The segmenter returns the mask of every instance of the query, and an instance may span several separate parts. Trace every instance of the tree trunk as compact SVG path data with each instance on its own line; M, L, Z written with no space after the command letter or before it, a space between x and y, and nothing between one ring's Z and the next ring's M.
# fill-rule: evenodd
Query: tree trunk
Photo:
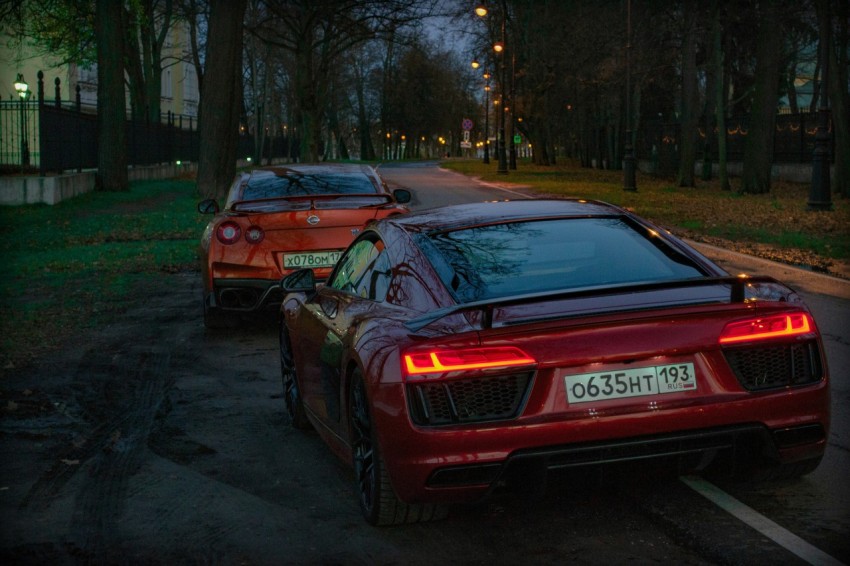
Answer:
M759 25L757 55L755 74L755 91L753 97L749 128L744 150L741 192L758 194L770 192L773 142L775 133L775 119L779 79L782 31L779 22L779 12L782 8L780 3L766 2L762 8L762 17Z
M143 121L147 114L147 101L140 52L138 46L139 29L135 10L122 8L125 38L125 67L130 95L132 114L134 120Z
M713 134L715 121L714 112L716 105L715 100L718 90L716 86L718 79L722 81L722 76L719 77L709 59L705 65L706 70L705 101L703 109L704 131L700 136L698 141L702 146L702 168L701 179L704 181L710 181L713 175L713 145L715 141ZM713 41L713 35L706 38L709 42Z
M216 40L208 42L205 75L205 87L201 99L201 110L198 175L198 188L202 196L214 198L225 197L235 172L238 140L239 112L242 85L241 76L243 18L247 0L212 0L208 35Z
M848 41L848 3L839 1L839 13L832 16L831 20L840 22L838 33L831 34L834 38L829 50L829 83L828 88L832 122L835 142L834 171L832 182L832 190L846 198L850 196L850 92L848 92L848 55L850 48ZM821 17L819 12L819 21Z
M367 116L364 84L366 79L363 75L362 67L357 61L355 64L355 88L357 101L358 115L358 130L360 145L360 159L366 161L375 160L375 152L370 133L371 126Z
M724 51L723 33L720 18L720 1L715 2L712 26L713 42L713 66L716 77L715 82L716 93L715 93L717 137L718 171L718 179L722 190L731 190L727 169L726 108L727 92L726 67Z
M150 123L159 123L161 119L162 74L163 70L162 59L162 48L172 23L173 5L173 0L165 0L154 5L154 0L142 0L138 3L142 13L141 33L138 39L141 43L142 66L144 71L144 87L146 92L147 106L147 118ZM158 31L156 27L156 17L160 17L161 25Z
M682 82L680 155L678 177L678 187L695 187L695 177L694 172L697 150L697 132L699 117L697 110L697 76L696 53L697 48L696 27L698 8L694 0L684 2L684 17L685 21L684 40L682 55Z
M201 58L199 46L199 22L201 15L201 11L200 0L185 0L184 5L185 15L187 16L189 27L189 40L191 51L192 63L195 69L199 93L203 92L203 66L201 62Z
M301 46L295 53L296 61L296 71L294 85L296 98L301 120L300 152L303 159L308 162L318 162L320 153L319 141L321 129L320 110L317 99L317 91L315 83L314 54L312 46L313 40L313 30L309 29L306 33Z
M339 116L340 99L337 93L337 87L336 83L332 82L329 92L329 99L331 102L328 109L328 123L329 137L333 142L333 149L330 148L331 144L329 143L326 149L326 153L333 151L335 154L334 158L346 160L350 159L344 136L340 125Z
M124 51L124 41L121 3L110 0L96 0L96 35L98 59L98 108L97 119L98 141L98 169L96 179L97 190L122 191L129 190L127 148L125 139L126 135L126 120L123 59Z

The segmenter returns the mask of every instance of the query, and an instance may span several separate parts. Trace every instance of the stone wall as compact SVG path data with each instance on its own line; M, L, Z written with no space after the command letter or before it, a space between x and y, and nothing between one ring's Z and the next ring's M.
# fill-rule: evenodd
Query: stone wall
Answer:
M52 205L62 201L95 190L95 171L83 171L85 172L48 176L22 176L0 177L0 205L18 205L42 203ZM132 167L128 169L128 178L132 180L173 178L182 175L195 173L197 169L196 163L177 164Z

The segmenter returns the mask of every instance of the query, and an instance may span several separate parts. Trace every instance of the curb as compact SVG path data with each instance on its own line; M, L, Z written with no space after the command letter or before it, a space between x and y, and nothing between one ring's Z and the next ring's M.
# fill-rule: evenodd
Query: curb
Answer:
M746 273L750 275L765 275L770 276L799 290L807 292L827 295L843 299L850 300L850 280L843 279L832 275L819 273L802 268L728 250L711 245L685 239L686 243L693 247L731 273Z

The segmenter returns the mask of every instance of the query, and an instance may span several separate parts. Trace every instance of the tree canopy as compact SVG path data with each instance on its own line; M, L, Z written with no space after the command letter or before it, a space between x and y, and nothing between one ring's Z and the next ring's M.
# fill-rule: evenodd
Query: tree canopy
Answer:
M229 100L204 104L211 82L222 85L210 55L219 36L209 29L215 0L124 0L120 3L124 36L124 75L136 117L158 114L160 76L167 63L161 54L168 30L179 22L190 29L186 55L199 72L203 118L236 110L235 124L215 135L236 136L240 130L254 135L255 159L261 159L269 138L285 139L291 158L310 161L332 158L377 159L421 157L460 152L462 119L473 118L475 142L496 130L497 118L506 117L508 136L519 134L535 162L544 165L564 157L576 158L587 167L621 168L626 133L631 131L639 160L651 162L656 171L677 176L679 185L694 186L694 163L703 160L703 176L709 175L715 158L726 185L726 153L729 134L742 143L744 168L736 189L747 192L769 191L776 113L816 112L827 96L832 117L835 191L850 197L850 152L848 68L848 2L840 0L715 0L711 2L640 0L487 0L487 16L475 16L471 0L245 0L245 7L229 13L241 26L240 44L231 46L239 62L236 74L223 79L237 85ZM68 62L88 64L95 62L95 0L24 0L0 13L3 29ZM441 45L425 31L436 24L451 25L464 40L457 46ZM486 109L483 70L490 72ZM829 49L818 49L820 36L828 38ZM506 44L500 55L491 48L497 41ZM468 66L473 57L483 64L477 71Z

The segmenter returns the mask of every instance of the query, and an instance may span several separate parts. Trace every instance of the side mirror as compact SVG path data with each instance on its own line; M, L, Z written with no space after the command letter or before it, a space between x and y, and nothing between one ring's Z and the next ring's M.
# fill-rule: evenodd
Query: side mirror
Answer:
M208 198L200 202L197 207L199 213L204 214L217 214L220 210L219 206L216 200Z
M316 291L316 282L313 270L308 268L304 268L296 271L283 278L280 283L280 287L285 293L298 292L311 293Z
M412 198L411 192L405 189L394 189L392 193L396 201L400 204L406 204L410 202Z

